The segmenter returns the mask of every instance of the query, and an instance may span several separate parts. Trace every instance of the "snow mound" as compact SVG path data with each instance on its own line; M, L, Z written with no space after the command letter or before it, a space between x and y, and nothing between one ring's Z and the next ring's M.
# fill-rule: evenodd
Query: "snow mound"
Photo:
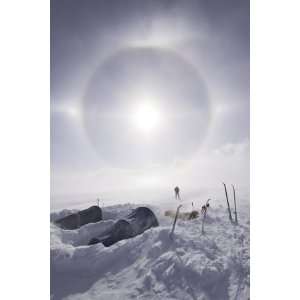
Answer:
M158 207L150 207L155 213L159 221L160 226L146 231L142 234L130 239L121 241L108 248L100 244L87 246L88 241L93 237L106 230L115 220L127 215L129 211L137 206L127 204L103 208L104 221L85 225L76 230L62 230L51 223L51 299L123 299L194 299L217 300L236 299L241 300L249 298L249 208L245 206L239 215L239 225L234 225L229 222L225 207L221 206L209 208L205 226L205 234L201 234L201 218L188 221L179 220L176 227L174 242L168 236L174 219L164 216L164 211ZM66 214L67 210L51 214L51 221Z

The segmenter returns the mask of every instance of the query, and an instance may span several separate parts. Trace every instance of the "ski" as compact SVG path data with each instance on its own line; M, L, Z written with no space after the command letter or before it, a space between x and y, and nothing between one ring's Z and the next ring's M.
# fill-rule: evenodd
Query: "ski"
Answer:
M206 207L209 207L209 201L212 199L208 199L206 203Z
M177 208L176 213L173 224L172 229L169 236L170 236L171 239L173 239L174 232L177 220L179 213L179 211L182 206L183 205L179 205Z

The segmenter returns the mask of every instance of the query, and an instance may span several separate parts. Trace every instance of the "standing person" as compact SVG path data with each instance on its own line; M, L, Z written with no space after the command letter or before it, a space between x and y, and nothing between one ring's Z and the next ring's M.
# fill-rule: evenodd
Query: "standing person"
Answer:
M180 190L178 186L177 185L174 189L175 193L175 199L177 199L181 200L180 195L179 194Z

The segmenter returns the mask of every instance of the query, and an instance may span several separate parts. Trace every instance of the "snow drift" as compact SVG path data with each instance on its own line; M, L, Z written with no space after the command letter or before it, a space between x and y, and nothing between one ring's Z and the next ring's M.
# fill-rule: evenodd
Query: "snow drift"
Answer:
M158 207L151 207L158 219L159 227L151 228L143 233L132 238L120 241L108 248L100 243L93 245L87 245L90 239L104 232L115 223L117 219L125 217L132 205L118 205L103 209L103 221L85 225L75 230L64 230L51 223L51 296L53 300L64 299L123 299L174 299L223 300L230 299L247 300L249 296L249 206L240 206L239 225L233 225L229 222L227 212L223 205L211 206L206 219L205 234L201 234L201 218L187 221L179 219L175 231L174 241L170 241L169 234L173 220L169 217L164 216L164 211ZM67 215L68 211L64 210L50 215L52 221Z

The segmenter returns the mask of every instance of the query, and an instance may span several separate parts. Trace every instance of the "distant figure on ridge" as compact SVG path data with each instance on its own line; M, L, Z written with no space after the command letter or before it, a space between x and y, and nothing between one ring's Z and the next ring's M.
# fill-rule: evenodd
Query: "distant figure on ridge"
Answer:
M179 194L180 190L178 186L177 185L174 189L175 193L175 199L177 199L181 200L180 195Z

